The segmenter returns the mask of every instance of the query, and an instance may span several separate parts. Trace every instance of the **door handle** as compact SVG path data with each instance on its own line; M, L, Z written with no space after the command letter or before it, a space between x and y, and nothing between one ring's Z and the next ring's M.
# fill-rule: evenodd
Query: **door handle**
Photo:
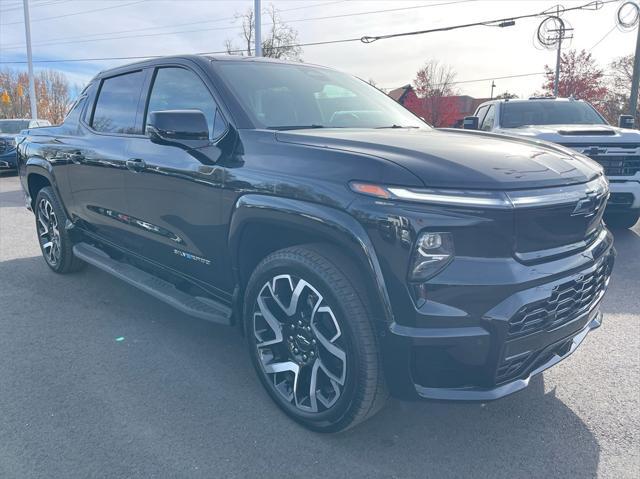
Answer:
M146 167L146 163L141 159L130 159L126 161L126 167L130 170L135 172L139 172L143 171Z

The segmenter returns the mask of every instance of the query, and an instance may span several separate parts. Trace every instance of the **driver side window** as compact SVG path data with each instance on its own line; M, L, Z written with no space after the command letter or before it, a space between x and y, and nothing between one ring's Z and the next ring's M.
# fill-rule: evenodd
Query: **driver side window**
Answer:
M492 104L489 108L480 128L481 130L486 131L491 131L493 127L494 123L495 115L495 108Z
M226 122L220 113L212 96L200 78L192 71L177 67L165 67L158 69L155 76L147 109L147 122L150 112L168 110L199 110L205 115L209 130L210 139L214 140L220 137L226 129Z

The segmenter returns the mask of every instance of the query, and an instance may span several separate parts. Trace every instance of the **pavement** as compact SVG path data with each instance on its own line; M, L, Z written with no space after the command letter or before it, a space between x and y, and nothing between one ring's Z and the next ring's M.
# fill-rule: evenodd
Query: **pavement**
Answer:
M309 432L287 418L268 398L251 367L245 345L235 330L188 317L90 266L78 274L62 276L49 271L40 255L32 214L25 210L17 176L0 176L0 478L267 478L407 478L484 477L488 478L567 477L640 478L640 227L614 232L619 256L604 305L605 321L570 358L533 380L528 389L489 404L391 401L376 417L345 433L330 436Z

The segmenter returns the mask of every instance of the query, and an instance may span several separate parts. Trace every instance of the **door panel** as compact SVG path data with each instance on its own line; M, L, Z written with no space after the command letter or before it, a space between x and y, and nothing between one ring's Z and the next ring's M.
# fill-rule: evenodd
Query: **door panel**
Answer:
M194 71L178 67L163 67L156 70L144 116L153 111L194 109L202 111L207 119L212 144L204 148L192 149L176 144L157 144L146 138L132 138L127 153L129 168L124 175L128 202L128 213L132 218L134 229L128 230L136 236L135 251L145 258L220 289L219 294L225 297L223 277L232 273L218 270L218 258L226 252L226 226L221 214L221 203L224 169L217 165L220 160L231 153L232 143L225 141L226 123L217 110L215 101L200 77Z
M86 123L80 127L81 134L74 139L73 144L66 147L65 154L68 160L68 177L73 199L72 216L80 219L83 227L116 244L126 247L126 212L127 206L124 185L125 176L127 143L131 136L142 133L142 121L138 117L138 104L146 77L146 71L140 70L102 79L97 87L97 93L91 92L91 103L85 114Z
M213 163L221 154L220 149L213 147L206 153L185 151L179 147L155 144L146 139L132 139L126 156L144 161L145 167L137 171L128 169L125 175L125 186L127 193L128 205L127 209L133 229L128 230L137 237L132 243L136 253L148 259L215 286L220 284L216 279L216 258L225 247L226 228L221 217L220 201L224 170Z
M72 148L67 148L67 154L69 159L68 178L74 201L72 215L80 219L84 227L110 241L117 243L121 241L122 224L117 217L127 210L124 186L124 180L126 140L116 137L106 137L75 140Z

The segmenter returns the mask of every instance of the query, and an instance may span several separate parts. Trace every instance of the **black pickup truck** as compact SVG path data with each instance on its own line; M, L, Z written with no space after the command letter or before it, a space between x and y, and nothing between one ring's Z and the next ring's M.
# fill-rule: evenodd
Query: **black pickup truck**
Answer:
M568 356L603 318L598 308L608 284L614 257L612 236L601 221L610 188L599 164L574 151L550 144L466 130L436 131L364 81L328 68L252 58L182 56L147 61L99 73L84 90L61 126L24 131L17 140L19 171L28 207L35 212L37 234L45 261L56 273L70 273L88 262L195 317L237 327L244 334L256 372L272 399L292 418L317 431L339 431L374 415L388 397L487 401L526 388L530 378Z

